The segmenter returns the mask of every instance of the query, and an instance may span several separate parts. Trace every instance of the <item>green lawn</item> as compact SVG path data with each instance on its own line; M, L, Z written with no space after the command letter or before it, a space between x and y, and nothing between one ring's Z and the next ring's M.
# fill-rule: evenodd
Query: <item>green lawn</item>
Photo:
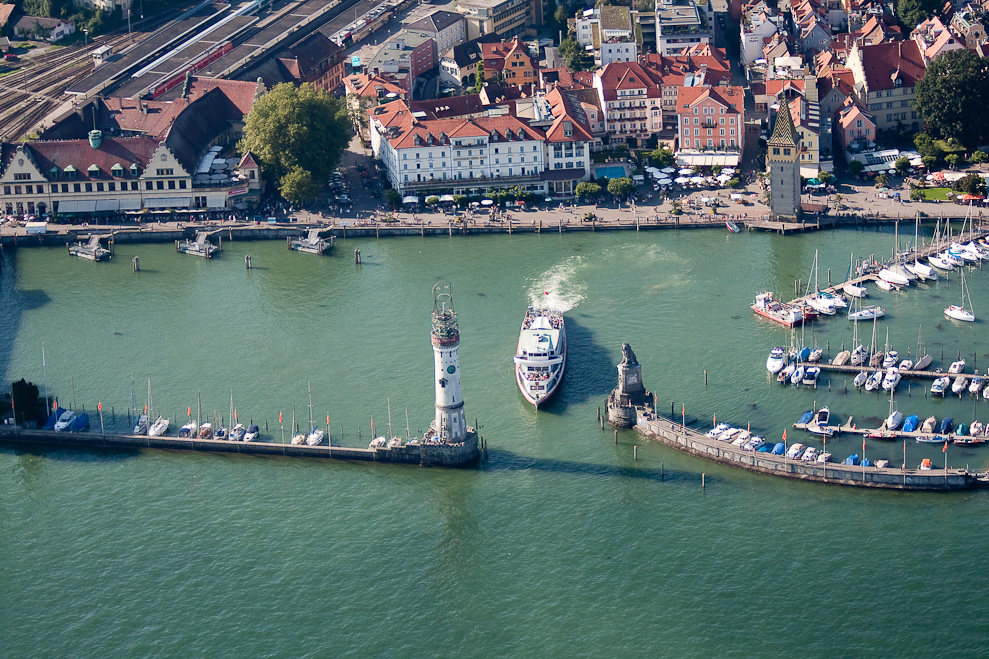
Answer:
M939 187L941 188L927 188L921 190L926 201L932 201L936 199L943 201L950 201L949 196L953 191L949 188Z

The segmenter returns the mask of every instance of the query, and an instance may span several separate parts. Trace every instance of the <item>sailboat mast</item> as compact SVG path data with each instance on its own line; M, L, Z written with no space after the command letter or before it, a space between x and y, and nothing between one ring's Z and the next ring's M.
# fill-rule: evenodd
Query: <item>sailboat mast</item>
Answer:
M311 389L311 383L307 382L309 414L310 436L314 430L313 425L312 412Z
M51 405L49 395L48 385L47 378L47 371L45 351L45 345L42 341L42 350L43 364L44 380L45 394L46 406L46 410L51 410Z
M151 419L153 414L153 401L152 397L150 375L148 378L148 410L147 412L149 423Z
M411 441L408 413L407 407L405 411L405 412L407 428L406 427L407 433L407 441Z
M390 440L393 436L392 429L390 409L390 398L386 398L387 411L388 415L388 436Z

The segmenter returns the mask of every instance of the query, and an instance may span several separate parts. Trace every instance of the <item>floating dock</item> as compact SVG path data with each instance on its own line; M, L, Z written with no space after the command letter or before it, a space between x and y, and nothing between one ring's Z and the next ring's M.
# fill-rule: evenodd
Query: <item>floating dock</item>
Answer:
M335 238L331 235L329 240L324 239L320 236L322 229L314 228L309 230L308 235L304 237L287 238L288 249L301 252L321 255L333 247Z
M87 260L96 262L111 258L112 254L110 250L103 247L100 242L100 236L94 234L89 236L88 242L84 243L68 244L68 254Z

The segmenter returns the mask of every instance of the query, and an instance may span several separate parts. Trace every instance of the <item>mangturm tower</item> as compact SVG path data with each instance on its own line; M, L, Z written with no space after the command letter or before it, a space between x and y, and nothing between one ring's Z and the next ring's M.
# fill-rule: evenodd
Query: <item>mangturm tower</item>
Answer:
M431 339L434 355L435 407L435 418L431 425L435 437L442 443L454 444L463 443L467 437L468 433L461 391L461 384L459 362L459 329L453 303L453 287L451 283L443 281L436 284L433 288L434 305L432 313Z
M798 221L800 217L800 178L799 169L800 147L800 137L794 125L788 103L781 98L773 133L768 142L767 162L770 168L771 199L770 203L772 219L779 221Z

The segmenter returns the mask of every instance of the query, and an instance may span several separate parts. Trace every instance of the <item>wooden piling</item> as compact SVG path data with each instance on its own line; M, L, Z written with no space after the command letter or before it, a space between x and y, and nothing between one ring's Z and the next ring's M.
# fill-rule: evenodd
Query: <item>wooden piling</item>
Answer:
M135 256L133 259L132 264L133 262L133 268L134 272L140 272L139 257Z
M637 445L634 445L633 448L633 457L634 461L637 461Z
M707 369L704 369L704 383L706 387L708 384L708 373Z
M618 444L618 433L617 428L614 432L614 443L617 444Z
M245 255L245 263L246 269L251 270L252 268L252 260L250 255L248 254L249 255Z
M360 249L355 249L354 252L355 264L360 265L362 262L361 252Z
M703 473L702 471L702 489L705 489L706 487L706 473Z

